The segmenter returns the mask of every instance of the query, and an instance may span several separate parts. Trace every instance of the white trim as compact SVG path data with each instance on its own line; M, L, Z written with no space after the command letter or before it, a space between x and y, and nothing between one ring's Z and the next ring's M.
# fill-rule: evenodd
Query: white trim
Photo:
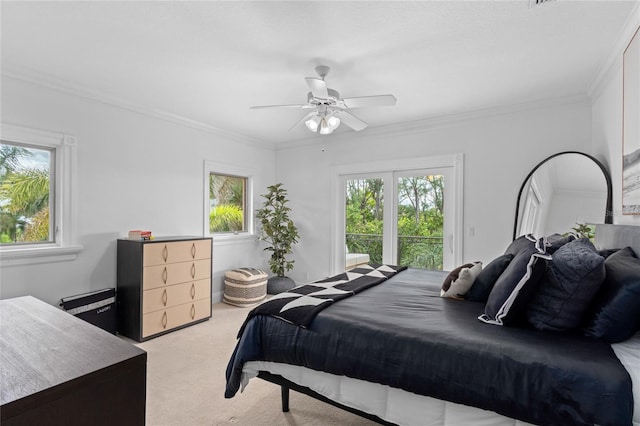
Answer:
M72 245L63 247L52 245L37 247L12 248L12 250L0 250L0 266L5 267L38 264L58 262L75 260L84 247L80 245Z
M76 244L77 208L77 139L72 135L52 132L2 123L0 127L0 139L10 142L14 142L46 147L55 149L55 194L55 210L53 215L54 229L58 230L53 244L35 244L19 246L0 246L0 265L9 266L75 260L83 246Z
M5 76L78 97L135 112L166 121L182 125L230 139L248 146L262 149L267 148L278 150L306 146L314 146L320 143L331 143L356 138L369 138L382 135L400 135L417 133L444 126L457 125L468 121L538 109L546 109L554 106L569 105L580 103L590 103L590 98L585 94L574 95L509 104L454 114L434 117L408 122L384 126L370 127L360 132L350 132L334 134L329 138L315 134L307 138L292 141L280 142L270 142L218 128L205 123L158 109L154 109L59 79L41 72L8 64L3 64L1 72Z
M211 237L214 245L222 245L254 242L256 239L255 221L253 212L255 203L253 186L254 186L255 173L253 170L223 163L204 160L203 171L203 237ZM247 178L246 195L245 218L247 226L247 231L238 233L218 234L211 234L209 231L209 176L212 172L218 174L223 174Z
M343 231L345 227L344 208L344 201L345 183L343 177L347 175L363 175L375 173L378 177L385 173L438 168L452 168L453 186L455 193L453 235L452 245L453 249L453 264L462 264L464 237L463 209L464 195L464 156L461 152L456 154L430 157L422 157L407 159L337 165L333 167L331 179L332 195L331 207L334 214L331 231L333 236L331 247L331 261L330 268L332 275L345 270L345 257L344 248L345 244ZM387 259L383 259L384 262L392 263ZM387 222L396 222L392 220Z
M463 208L464 200L464 157L463 153L453 154L453 166L455 199L454 220L454 241L453 261L455 265L460 265L462 264L464 245L463 233L464 227L464 212Z
M457 126L473 120L480 120L503 115L509 115L532 110L543 110L559 106L567 106L579 104L591 105L591 99L585 94L575 95L504 105L483 109L428 118L414 121L382 126L370 127L358 132L352 131L341 133L333 133L330 137L314 134L308 138L294 141L281 142L276 145L276 151L307 146L325 145L359 139L369 139L375 137L389 135L395 138L404 135L409 135L423 132L438 128Z
M428 157L421 157L397 160L374 161L363 163L358 163L339 165L334 166L333 170L335 175L358 174L409 170L446 167L451 167L456 166L456 158L462 159L463 153Z
M256 148L275 148L275 144L230 131L224 130L205 123L159 109L152 108L126 100L121 98L60 79L44 73L23 67L17 67L13 65L3 64L2 69L2 74L8 77L40 86L49 89L68 94L92 101L131 111L155 118L203 131Z
M600 96L610 80L613 73L617 71L622 66L622 54L634 34L640 25L640 2L638 2L620 31L620 33L612 47L611 53L602 61L597 74L590 86L587 93L590 98L594 101Z

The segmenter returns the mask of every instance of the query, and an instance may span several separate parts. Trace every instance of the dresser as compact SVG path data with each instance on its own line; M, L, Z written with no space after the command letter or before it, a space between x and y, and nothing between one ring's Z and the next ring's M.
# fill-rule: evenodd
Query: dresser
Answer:
M123 340L91 324L31 296L0 300L0 422L3 426L46 425L51 426L82 425L103 426L120 425L145 425L146 379L146 352Z
M117 240L117 302L118 332L137 341L143 341L200 322L208 320L211 316L211 262L212 242L211 238L194 237L165 237L144 241L121 239Z

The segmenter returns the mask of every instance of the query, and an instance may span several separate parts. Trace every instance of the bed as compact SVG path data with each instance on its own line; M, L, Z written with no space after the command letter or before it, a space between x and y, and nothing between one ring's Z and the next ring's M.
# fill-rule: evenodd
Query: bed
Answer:
M315 313L311 321L302 327L269 315L250 316L244 326L228 366L225 396L230 398L256 376L282 386L283 410L288 410L288 391L293 388L385 424L456 425L588 424L611 425L640 425L640 332L620 343L610 344L600 339L589 338L578 332L545 332L524 326L512 327L489 325L477 319L484 309L484 303L440 297L440 287L448 273L408 269L339 301ZM617 235L600 237L611 248L637 243L628 239L639 232L612 228Z

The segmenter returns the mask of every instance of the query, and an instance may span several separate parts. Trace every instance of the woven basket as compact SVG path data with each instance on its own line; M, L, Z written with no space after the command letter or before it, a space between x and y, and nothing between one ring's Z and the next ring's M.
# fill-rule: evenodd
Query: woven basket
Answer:
M261 270L252 268L239 268L225 272L223 302L228 304L241 307L246 307L256 305L266 298L268 274Z

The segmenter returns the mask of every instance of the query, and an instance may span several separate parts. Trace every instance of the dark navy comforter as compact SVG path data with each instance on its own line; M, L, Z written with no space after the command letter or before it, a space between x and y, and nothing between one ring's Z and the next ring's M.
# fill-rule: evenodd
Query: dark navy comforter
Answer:
M228 365L225 397L232 398L239 389L242 366L246 361L261 360L292 364L387 385L419 394L490 410L506 416L541 425L631 425L633 412L633 400L631 379L609 345L601 341L567 333L547 333L525 328L503 327L485 324L476 319L483 310L482 303L439 298L439 287L446 273L409 269L376 286L326 308L304 329L271 317L259 316L248 322Z

